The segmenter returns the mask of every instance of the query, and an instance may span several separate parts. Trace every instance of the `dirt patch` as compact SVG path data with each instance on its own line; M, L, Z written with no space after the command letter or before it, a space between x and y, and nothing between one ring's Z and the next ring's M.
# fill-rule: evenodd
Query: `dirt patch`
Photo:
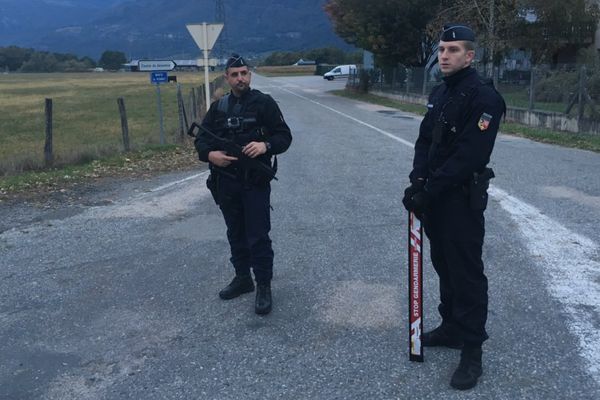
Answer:
M195 149L183 147L169 151L125 156L116 163L94 162L89 167L67 173L54 174L50 177L46 176L31 180L27 185L16 188L0 187L0 233L13 228L18 228L33 223L62 218L77 214L87 207L111 204L122 192L143 190L144 182L148 185L162 175L188 171L206 169L206 164L198 161Z

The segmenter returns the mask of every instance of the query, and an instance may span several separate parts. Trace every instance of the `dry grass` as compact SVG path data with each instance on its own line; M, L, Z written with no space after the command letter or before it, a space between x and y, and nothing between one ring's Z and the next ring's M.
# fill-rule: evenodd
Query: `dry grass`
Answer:
M54 157L58 165L84 162L122 150L120 118L117 105L117 97L124 97L127 112L131 144L134 149L141 149L148 145L159 143L160 135L156 87L151 84L148 73L59 73L55 74L0 74L0 165L0 175L10 175L32 169L40 169L43 165L43 151L45 136L45 119L44 110L45 98L53 98ZM167 144L177 141L179 126L175 84L164 84L160 86ZM186 106L189 107L189 94L192 87L198 87L204 83L203 73L174 72L169 75L177 75Z

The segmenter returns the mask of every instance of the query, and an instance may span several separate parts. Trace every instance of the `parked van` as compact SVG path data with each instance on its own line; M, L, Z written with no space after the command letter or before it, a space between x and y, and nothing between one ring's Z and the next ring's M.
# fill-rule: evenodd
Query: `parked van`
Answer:
M323 78L331 81L337 78L348 77L349 75L353 75L357 73L357 69L356 65L341 65L337 66L328 72L323 75Z

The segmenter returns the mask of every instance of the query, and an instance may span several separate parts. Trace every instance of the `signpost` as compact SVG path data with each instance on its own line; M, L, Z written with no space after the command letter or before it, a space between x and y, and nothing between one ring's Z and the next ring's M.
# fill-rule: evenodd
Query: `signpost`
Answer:
M138 63L138 71L169 71L173 70L176 66L175 62L171 60L140 60Z
M165 71L153 71L155 72L151 72L150 79L151 77L151 83L156 84L164 83L168 82L168 73Z
M171 60L140 60L138 63L138 71L150 71L150 79L151 83L156 85L160 128L160 143L161 145L165 144L165 134L164 130L162 106L160 88L160 84L168 82L168 75L167 71L173 70L176 66L175 62Z
M205 82L205 97L207 110L210 105L209 72L209 67L208 56L221 32L224 25L220 23L216 24L208 24L204 22L201 24L186 24L186 27L199 48L203 50L204 60Z

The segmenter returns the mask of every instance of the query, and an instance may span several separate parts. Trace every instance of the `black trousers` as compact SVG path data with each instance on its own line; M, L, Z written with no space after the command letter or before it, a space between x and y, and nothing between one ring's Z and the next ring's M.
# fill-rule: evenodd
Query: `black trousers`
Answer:
M470 209L468 197L460 187L444 193L433 203L425 218L424 224L426 233L430 241L431 261L439 277L440 287L440 304L438 309L442 319L442 325L463 339L467 344L478 345L484 342L488 337L485 328L488 309L488 282L484 272L484 266L482 260L482 249L485 231L483 210Z
M267 284L272 280L273 260L274 255L269 234L271 228L270 219L270 184L260 185L261 186L246 184L240 180L231 178L221 173L218 178L218 187L219 205L224 217L227 228L227 236L232 254L230 260L234 267L237 275L249 275L252 268L257 284Z

